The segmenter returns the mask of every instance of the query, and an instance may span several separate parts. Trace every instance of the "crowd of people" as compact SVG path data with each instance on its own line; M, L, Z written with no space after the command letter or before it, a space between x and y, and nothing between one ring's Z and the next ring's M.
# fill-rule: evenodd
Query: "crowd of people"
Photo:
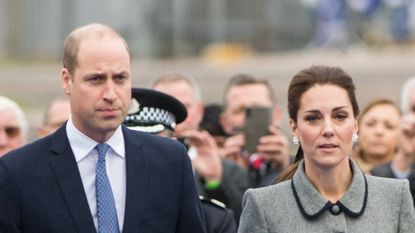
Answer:
M387 98L373 100L360 113L352 77L339 67L320 65L306 67L294 76L288 88L288 111L291 133L281 131L283 108L277 104L275 94L268 82L248 74L240 74L230 78L223 94L223 104L205 105L199 84L184 72L169 72L156 79L146 88L132 87L131 62L128 45L122 37L110 27L100 24L90 24L71 31L65 42L61 76L63 92L67 97L54 99L46 108L43 121L38 130L39 140L26 145L28 126L24 113L16 102L0 95L0 211L0 225L0 232L164 232L252 233L265 232L414 232L415 225L415 78L409 79L402 88L401 107ZM297 154L291 154L293 144L298 147Z

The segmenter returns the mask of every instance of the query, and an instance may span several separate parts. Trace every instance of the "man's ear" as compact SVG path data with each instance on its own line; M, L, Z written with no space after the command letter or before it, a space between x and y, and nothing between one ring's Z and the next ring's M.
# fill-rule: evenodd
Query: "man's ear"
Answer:
M203 105L202 101L199 101L197 104L198 118L200 119L197 119L199 123L199 125L202 121L204 116L205 108L204 103Z
M66 95L70 95L71 91L72 81L72 77L70 73L66 68L62 68L61 75L61 85L63 90Z
M223 112L222 112L219 117L219 120L220 124L224 130L227 134L231 134L232 132L232 128L230 124L228 122L227 118L225 114L227 113Z

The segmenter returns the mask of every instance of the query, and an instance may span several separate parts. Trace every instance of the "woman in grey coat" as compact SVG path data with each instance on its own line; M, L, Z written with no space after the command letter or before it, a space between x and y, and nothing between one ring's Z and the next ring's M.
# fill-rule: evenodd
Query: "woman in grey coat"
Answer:
M282 175L285 180L275 185L257 189L250 189L244 194L243 209L238 233L268 233L275 232L304 233L315 232L319 233L330 232L339 232L390 233L395 232L404 233L415 232L415 213L407 181L374 177L364 175L354 161L349 158L356 135L357 129L357 118L359 110L354 91L354 85L352 79L340 68L324 66L313 66L299 72L292 80L288 92L288 110L290 118L290 124L293 135L293 141L300 144L295 163Z

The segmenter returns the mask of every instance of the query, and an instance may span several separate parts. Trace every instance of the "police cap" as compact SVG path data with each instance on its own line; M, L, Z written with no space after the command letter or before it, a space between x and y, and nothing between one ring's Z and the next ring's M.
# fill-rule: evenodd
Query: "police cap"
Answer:
M168 129L174 132L175 126L185 120L187 116L187 112L185 106L175 98L171 96L161 92L150 89L138 88L132 88L132 97L130 109L123 123L126 126L131 129L154 134L162 132Z

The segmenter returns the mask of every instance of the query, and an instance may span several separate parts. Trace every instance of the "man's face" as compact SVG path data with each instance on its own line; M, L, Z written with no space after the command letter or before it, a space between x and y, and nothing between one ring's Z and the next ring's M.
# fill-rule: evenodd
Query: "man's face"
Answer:
M409 96L408 104L407 109L408 107L408 113L410 113L415 114L415 88L413 88Z
M130 57L121 39L106 37L99 39L93 38L85 38L80 45L78 55L78 65L75 70L74 74L70 74L65 67L62 71L62 78L64 91L70 98L72 118L74 125L82 132L91 138L99 142L106 141L113 133L122 122L128 111L131 99L131 74Z
M60 100L55 102L50 106L50 107L48 111L47 121L39 130L39 136L43 137L48 135L54 132L60 127L69 119L70 111L70 104L68 101Z
M228 104L221 117L221 124L225 131L229 134L233 134L235 130L243 128L245 124L245 110L250 107L272 107L273 105L268 88L263 84L246 84L248 85L243 85L231 87L228 92L226 98Z
M176 136L180 137L183 132L189 130L198 130L201 121L203 117L203 106L201 102L196 100L191 85L185 81L180 80L182 81L161 83L154 86L154 89L172 96L179 100L186 108L188 115L186 119L181 123L176 126L175 133Z
M24 139L22 130L20 125L15 114L10 110L6 109L0 112L0 157L12 150L16 149L24 144Z

